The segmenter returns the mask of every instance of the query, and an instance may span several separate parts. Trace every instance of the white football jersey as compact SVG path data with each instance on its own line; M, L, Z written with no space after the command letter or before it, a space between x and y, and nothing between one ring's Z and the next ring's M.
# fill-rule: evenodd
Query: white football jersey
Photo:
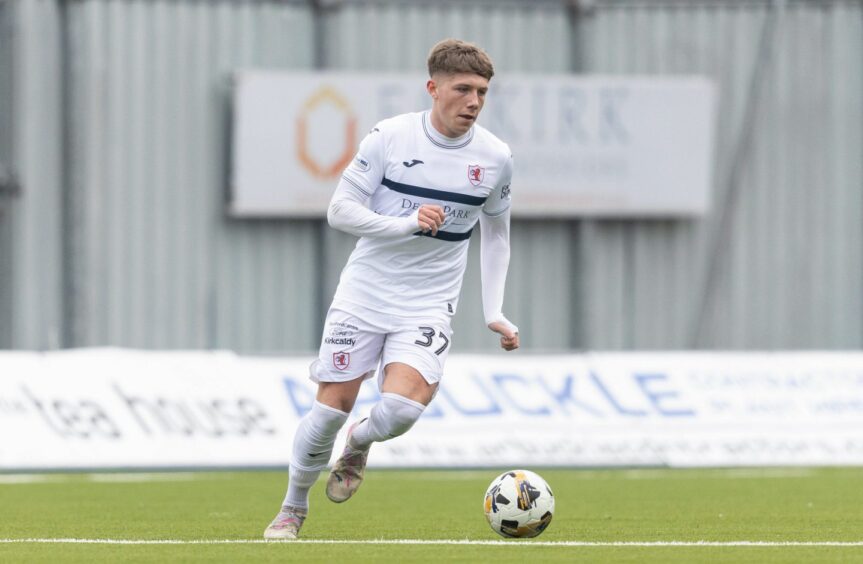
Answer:
M353 161L343 173L343 179L369 199L365 203L374 213L399 217L409 216L423 204L438 204L445 210L446 219L435 237L421 233L418 227L414 234L396 237L361 237L342 272L332 307L360 314L370 311L398 317L425 317L448 321L455 312L467 261L469 239L481 213L493 216L504 213L510 206L510 184L512 172L512 157L508 146L484 128L476 124L462 137L453 140L434 130L427 111L401 115L379 122L363 140Z

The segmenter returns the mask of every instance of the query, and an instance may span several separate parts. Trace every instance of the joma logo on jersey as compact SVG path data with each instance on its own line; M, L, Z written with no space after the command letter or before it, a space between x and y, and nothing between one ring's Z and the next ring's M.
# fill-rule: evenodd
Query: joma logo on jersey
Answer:
M468 178L472 185L479 186L482 182L484 178L484 168L478 165L468 165Z

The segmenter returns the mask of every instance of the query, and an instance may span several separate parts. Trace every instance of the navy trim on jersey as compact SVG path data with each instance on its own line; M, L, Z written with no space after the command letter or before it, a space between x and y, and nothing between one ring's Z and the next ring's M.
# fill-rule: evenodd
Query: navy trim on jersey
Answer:
M349 183L362 193L367 196L371 196L371 193L369 192L362 186L345 175L342 175L342 179Z
M422 236L448 241L455 242L470 239L473 229L472 227L469 231L462 233L442 231L439 230L436 235L432 235L431 232L424 232L420 231L412 234L416 236Z
M458 145L449 145L441 143L432 137L428 129L426 123L425 115L424 113L421 120L422 122L423 130L427 138L435 145L442 148L447 149L457 149L465 147L471 142L474 136L474 131L472 127L469 131L468 139L462 143Z
M441 190L420 187L396 182L385 177L381 181L382 185L394 191L404 194L409 195L470 205L479 206L483 205L487 198L474 196Z

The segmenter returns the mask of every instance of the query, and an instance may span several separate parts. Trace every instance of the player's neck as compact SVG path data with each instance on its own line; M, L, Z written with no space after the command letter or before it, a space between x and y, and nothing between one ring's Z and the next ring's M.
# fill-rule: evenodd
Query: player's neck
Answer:
M426 125L426 129L429 135L436 141L444 145L460 145L472 135L472 127L462 135L455 137L451 137L440 130L443 129L442 125L436 124L437 120L432 111L424 112L423 119Z

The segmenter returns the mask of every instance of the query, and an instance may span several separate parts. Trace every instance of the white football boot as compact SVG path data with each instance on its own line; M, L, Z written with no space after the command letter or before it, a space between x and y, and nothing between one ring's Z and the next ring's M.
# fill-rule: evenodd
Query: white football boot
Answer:
M343 452L332 468L327 481L326 494L331 501L338 503L348 500L358 489L362 482L370 446L364 449L354 449L349 445L354 428L365 420L364 419L355 423L349 428L347 438Z
M264 532L264 539L269 540L294 540L298 538L299 531L303 523L307 516L307 510L287 506L283 506L280 512Z

